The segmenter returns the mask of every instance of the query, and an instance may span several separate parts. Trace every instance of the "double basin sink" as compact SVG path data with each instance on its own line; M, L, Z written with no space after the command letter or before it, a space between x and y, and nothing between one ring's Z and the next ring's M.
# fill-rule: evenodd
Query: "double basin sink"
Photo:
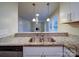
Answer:
M42 43L46 42L50 42L48 43L54 42L56 41L52 38L50 37L44 38L46 37L33 37L28 41L31 43L37 42L41 43L44 42Z

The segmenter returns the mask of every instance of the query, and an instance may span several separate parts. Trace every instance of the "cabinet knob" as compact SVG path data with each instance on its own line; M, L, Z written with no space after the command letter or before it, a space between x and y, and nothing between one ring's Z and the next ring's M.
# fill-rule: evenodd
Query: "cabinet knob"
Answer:
M68 13L67 15L67 19L70 21L72 21L72 13Z

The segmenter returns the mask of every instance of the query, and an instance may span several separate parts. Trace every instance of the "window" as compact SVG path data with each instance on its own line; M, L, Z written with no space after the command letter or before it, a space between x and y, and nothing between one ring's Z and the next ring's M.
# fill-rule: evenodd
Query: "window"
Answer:
M58 30L58 16L54 16L53 19L52 18L49 22L45 22L45 26L44 24L45 27L45 30L43 31L48 32L57 32Z
M58 30L58 17L56 16L54 16L54 22L53 29L54 27L54 32L57 32Z
M49 32L57 32L58 30L58 17L56 16L54 16L53 20L50 20L49 25Z

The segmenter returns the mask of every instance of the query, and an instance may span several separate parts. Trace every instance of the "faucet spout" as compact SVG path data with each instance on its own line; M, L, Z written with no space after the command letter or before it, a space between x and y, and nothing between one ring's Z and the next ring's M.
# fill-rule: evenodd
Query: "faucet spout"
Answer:
M42 42L44 42L44 35L42 34L41 33L39 41Z

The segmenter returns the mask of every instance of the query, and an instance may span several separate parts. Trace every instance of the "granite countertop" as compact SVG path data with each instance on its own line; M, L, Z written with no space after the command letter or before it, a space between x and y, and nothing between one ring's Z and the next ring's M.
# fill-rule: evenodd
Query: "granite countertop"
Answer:
M53 35L52 39L53 37L56 42L51 42L53 43L48 42L40 43L36 42L38 43L32 43L28 42L31 37L14 37L14 35L12 35L7 37L1 38L0 39L0 46L6 46L19 45L23 46L24 45L60 45L58 44L62 45L60 44L68 45L68 43L74 45L78 47L79 43L79 39L78 41L79 37L77 36L78 37L71 35L68 37L59 37L61 36L57 37L58 36L54 37Z
M33 46L33 45L37 46L41 45L45 46L49 46L47 45L51 46L58 45L63 45L72 49L76 51L77 48L77 52L79 49L79 36L70 35L67 37L65 37L61 36L63 37L60 36L56 37L58 36L54 37L56 36L51 37L57 42L51 42L53 43L48 42L40 43L41 42L31 43L28 41L32 38L30 37L16 37L13 35L9 36L3 38L0 38L0 46L30 46L28 45ZM78 53L79 53L79 52L78 52Z
M16 46L22 45L20 46L27 44L28 44L28 40L32 37L20 37L8 36L9 37L0 38L0 46L9 46L18 45Z
M57 41L55 42L51 42L53 43L47 42L42 43L44 42L40 43L42 42L36 42L30 43L29 41L31 37L15 37L12 35L7 37L1 38L0 39L0 46L6 46L19 45L23 46L24 45L59 45L63 44L63 41L61 44L61 41L60 40L56 40L59 38L55 39L57 38L53 39ZM53 36L53 38L54 38L54 37Z
M55 44L56 45L57 44L58 45L62 43L58 43L58 41L52 43L46 42L43 43L42 41L42 43L38 42L36 42L30 43L29 41L31 37L20 37L8 36L10 37L1 38L0 41L0 46L7 46L20 45L22 46L27 45L51 45Z

